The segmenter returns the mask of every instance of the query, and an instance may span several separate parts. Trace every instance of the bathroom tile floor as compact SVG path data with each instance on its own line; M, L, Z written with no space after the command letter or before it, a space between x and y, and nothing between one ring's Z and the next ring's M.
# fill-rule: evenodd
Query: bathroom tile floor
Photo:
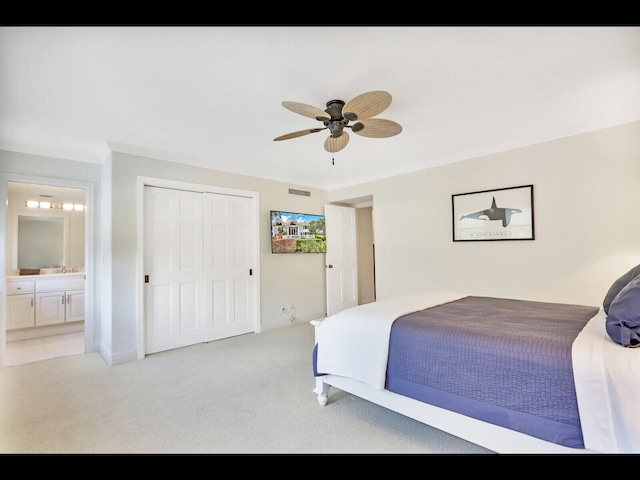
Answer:
M32 339L7 342L5 352L6 366L11 366L34 362L64 356L84 353L85 349L84 331L37 338Z

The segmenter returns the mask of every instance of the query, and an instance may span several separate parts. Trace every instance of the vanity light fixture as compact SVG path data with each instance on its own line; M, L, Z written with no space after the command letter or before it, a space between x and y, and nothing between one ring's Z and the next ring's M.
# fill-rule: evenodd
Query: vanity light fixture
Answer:
M85 210L85 204L57 203L53 203L46 201L41 201L39 202L35 200L29 200L24 203L29 208L57 209L83 211Z

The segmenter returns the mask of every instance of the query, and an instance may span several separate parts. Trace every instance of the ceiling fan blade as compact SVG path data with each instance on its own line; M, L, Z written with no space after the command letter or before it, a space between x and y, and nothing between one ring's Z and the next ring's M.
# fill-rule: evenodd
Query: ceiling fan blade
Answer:
M341 135L335 138L330 136L325 140L324 147L327 152L334 153L339 151L343 149L348 144L349 140L349 136L346 131L343 131Z
M398 134L402 131L402 127L397 123L390 120L373 118L375 119L372 119L360 121L352 126L352 130L357 134L365 137L374 138L382 138L394 136ZM358 128L358 123L362 125L362 128Z
M342 111L344 116L350 121L368 119L377 115L387 109L391 103L392 97L387 91L371 91L360 95L347 102L343 107Z
M318 117L329 120L331 116L324 111L316 107L296 102L289 101L285 101L281 103L284 107L295 113L315 119Z
M308 129L294 132L280 136L274 139L274 141L278 141L283 140L294 138L306 135L311 133L315 133L326 129L326 127L324 128L320 128Z

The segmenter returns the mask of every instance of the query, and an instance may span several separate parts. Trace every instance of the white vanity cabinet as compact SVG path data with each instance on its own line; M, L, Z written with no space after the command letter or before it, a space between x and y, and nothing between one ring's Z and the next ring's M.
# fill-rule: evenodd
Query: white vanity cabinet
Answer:
M84 321L85 315L85 303L84 301L85 297L84 290L76 290L74 291L67 291L66 312L66 316L65 320L68 324L68 322Z
M40 293L36 295L36 308L37 312L36 325L39 326L56 324L65 322L66 315L65 311L66 309L65 300L66 292L62 291L52 292Z
M35 325L35 308L34 281L17 280L13 281L7 280L7 330L18 329L32 327Z
M35 281L35 292L36 306L35 325L39 326L78 321L84 320L84 275L75 276L67 275L56 277L45 277Z
M11 330L84 321L84 274L63 274L61 275L51 275L15 278L7 278L7 330Z

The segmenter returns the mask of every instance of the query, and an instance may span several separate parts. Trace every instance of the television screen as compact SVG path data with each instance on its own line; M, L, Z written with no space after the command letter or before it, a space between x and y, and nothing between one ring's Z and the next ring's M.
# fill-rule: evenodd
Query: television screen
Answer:
M270 212L271 218L271 245L272 253L326 253L325 215L317 215L273 210Z

